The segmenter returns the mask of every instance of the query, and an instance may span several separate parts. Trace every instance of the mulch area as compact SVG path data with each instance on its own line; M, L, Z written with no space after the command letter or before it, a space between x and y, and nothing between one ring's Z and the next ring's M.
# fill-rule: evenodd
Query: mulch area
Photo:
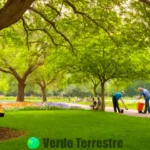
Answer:
M26 134L25 131L20 131L13 129L8 128L0 127L0 141L8 140L11 139L16 138L22 136Z
M1 127L0 128L0 142L3 141L11 139L17 138L26 134L26 133L25 131L21 131L9 128ZM0 107L0 113L1 113L5 110L2 108L20 108L26 106L33 106L34 104L35 103L27 102L14 102L16 103L11 103L1 104Z

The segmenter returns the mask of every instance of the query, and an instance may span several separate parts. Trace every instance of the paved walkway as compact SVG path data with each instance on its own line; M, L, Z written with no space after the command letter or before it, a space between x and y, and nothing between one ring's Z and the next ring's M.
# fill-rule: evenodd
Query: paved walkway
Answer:
M139 111L130 109L126 110L124 108L124 112L123 115L133 116L140 117L145 117L150 118L150 114L146 113L148 114L141 114L137 112ZM85 105L74 103L65 103L71 106L77 106L87 110L91 110L91 107L89 105ZM113 108L111 107L106 107L105 110L107 112L113 112ZM9 101L5 100L7 101L0 101L2 105L3 104L8 103L8 102L11 103L15 103L15 101Z
M138 113L138 111L136 110L131 109L125 110L124 108L124 112L123 115L133 116L140 117L145 117L150 118L150 114L149 113L145 114ZM71 106L78 106L84 109L90 110L91 109L90 106L86 105L84 105L73 103L66 103L69 104ZM107 112L113 112L113 108L111 107L106 107L105 110Z
M124 112L123 115L133 116L140 117L145 117L150 118L150 114L149 113L145 114L140 113L139 114L137 110L130 109L126 110L124 108ZM109 112L113 112L113 108L109 107L106 107L106 111Z

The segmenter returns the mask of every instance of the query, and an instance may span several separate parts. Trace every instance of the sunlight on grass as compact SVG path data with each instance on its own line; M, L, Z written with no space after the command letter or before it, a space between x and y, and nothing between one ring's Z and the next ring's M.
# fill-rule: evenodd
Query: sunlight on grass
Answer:
M74 140L76 138L82 138L88 140L101 140L108 139L123 140L123 150L149 149L149 144L150 135L148 131L150 130L150 126L148 126L149 122L149 118L139 118L126 116L118 114L110 113L96 112L84 110L52 110L48 111L27 111L11 112L7 112L4 118L0 118L1 127L7 127L25 131L28 133L24 136L16 139L10 140L4 142L0 142L1 149L7 150L11 149L12 150L26 150L28 149L26 145L27 140L31 137L37 137L41 141L40 150L44 150L44 146L42 142L43 137L44 138L57 139L61 139L65 138ZM74 146L71 150L77 150ZM92 148L94 150L98 148ZM116 147L115 150L119 150ZM143 144L140 143L143 142ZM101 148L104 149L106 148Z

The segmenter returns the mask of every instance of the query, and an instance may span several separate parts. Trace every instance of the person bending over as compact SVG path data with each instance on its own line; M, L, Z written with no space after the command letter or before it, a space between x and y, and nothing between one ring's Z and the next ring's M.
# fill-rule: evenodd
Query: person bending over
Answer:
M126 93L123 91L119 92L115 92L117 93L113 94L112 98L113 104L114 112L117 112L117 109L120 114L121 112L121 110L120 110L118 101L121 100L122 102L123 103L124 103L122 99L122 96Z

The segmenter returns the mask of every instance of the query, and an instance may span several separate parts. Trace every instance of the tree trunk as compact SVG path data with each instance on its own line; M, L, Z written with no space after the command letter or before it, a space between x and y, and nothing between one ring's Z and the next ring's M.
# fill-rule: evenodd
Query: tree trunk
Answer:
M43 102L47 102L46 89L46 87L44 85L42 88L41 86L42 96Z
M26 84L24 82L20 81L18 84L18 88L17 99L18 102L24 102L24 91Z
M101 97L102 105L101 110L104 111L105 111L105 102L104 95L105 87L104 89L105 82L101 82Z
M1 30L15 23L20 19L21 19L21 18L25 12L31 5L35 0L7 0L7 1L3 8L0 9L0 30Z

